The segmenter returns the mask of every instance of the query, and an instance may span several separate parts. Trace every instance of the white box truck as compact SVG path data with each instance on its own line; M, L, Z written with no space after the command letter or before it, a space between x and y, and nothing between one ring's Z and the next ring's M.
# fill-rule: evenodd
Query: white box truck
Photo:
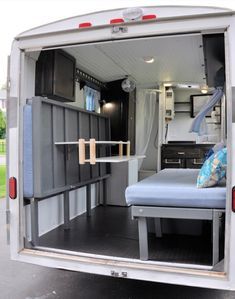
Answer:
M116 277L200 287L235 290L235 175L234 164L235 138L235 67L235 13L229 9L210 7L167 6L117 9L82 15L34 28L18 35L13 41L8 73L7 150L8 174L7 219L11 256L13 260L57 268ZM196 179L208 151L217 143L226 143L227 153L226 179L224 184L202 190L196 189ZM218 88L223 94L205 117L207 131L200 135L189 132L190 126L202 102L206 103ZM80 146L83 139L92 143L96 155L79 162ZM160 198L155 188L159 182L158 175L164 172L167 181L175 173L170 185L161 181L164 186ZM170 90L174 95L170 110L165 108L166 98ZM181 171L188 173L179 187L176 183ZM138 171L149 177L138 183ZM195 181L190 188L188 179L192 173ZM130 199L130 191L136 192L136 197ZM125 144L130 147L124 157ZM88 144L84 153L88 156ZM206 88L207 95L201 94Z

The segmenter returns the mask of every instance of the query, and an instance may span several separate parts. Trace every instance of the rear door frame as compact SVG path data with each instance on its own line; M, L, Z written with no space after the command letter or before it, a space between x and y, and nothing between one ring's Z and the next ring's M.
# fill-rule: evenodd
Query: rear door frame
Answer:
M139 38L146 36L181 34L197 32L213 32L221 30L234 32L234 27L229 28L234 21L234 16L223 16L210 17L201 19L200 16L192 19L178 20L176 24L174 20L166 22L138 24L132 24L124 25L128 28L127 32L120 36L113 33L112 26L104 26L98 29L82 30L73 30L69 32L46 34L39 36L20 39L14 43L12 61L15 69L11 68L11 76L16 83L11 86L9 99L15 98L17 103L17 127L14 132L10 127L9 134L9 142L11 145L15 143L15 149L9 153L10 162L9 167L9 176L15 176L18 180L18 196L14 201L10 199L11 223L10 229L11 233L11 255L13 259L45 265L45 260L48 260L48 265L51 264L48 259L59 261L63 254L58 258L59 253L51 253L44 251L40 253L36 250L34 255L32 250L24 249L24 241L22 201L22 160L21 156L22 148L22 133L20 129L22 115L21 104L24 100L22 97L24 93L23 90L24 83L21 79L24 71L22 68L24 56L26 52L42 50L47 48L69 46L84 43L89 43L120 40L120 39ZM235 262L230 251L230 242L231 232L235 230L235 216L231 214L231 196L228 196L226 214L227 214L226 227L229 231L226 235L225 262L225 272L211 272L210 275L211 284L206 285L204 280L206 272L202 272L197 275L186 282L179 282L179 284L195 285L208 287L229 288L229 283L228 278L235 278L235 266L232 272L232 266ZM139 261L129 261L129 264L132 269L144 268ZM182 273L182 278L186 279L190 273L189 269L179 269L176 273ZM135 278L146 280L161 281L148 275L144 277L135 276ZM227 88L228 102L231 102L231 86L229 82ZM107 265L107 261L97 258L97 262L102 268ZM231 48L229 53L227 53L227 61L230 62L232 53ZM146 265L146 271L152 269L153 266L151 262L149 266ZM172 283L178 283L177 274L172 281ZM115 264L118 270L122 266L116 261ZM230 194L231 186L232 185L228 184L228 195ZM92 259L96 259L96 255L87 255ZM77 269L77 263L74 263L73 269ZM171 273L174 265L167 270ZM221 277L220 283L216 284L217 279ZM232 34L230 32L227 39L231 39ZM227 75L231 77L228 69L226 69ZM230 131L231 124L228 124L228 130ZM111 258L108 264L113 264ZM155 266L157 271L159 271L159 266ZM226 45L230 48L229 40ZM81 263L84 262L81 254ZM17 68L19 72L14 73ZM171 282L166 279L165 282ZM15 169L14 163L17 165ZM235 186L235 178L233 180ZM10 115L13 112L9 111ZM227 277L226 273L230 274ZM233 75L233 82L235 80ZM76 259L78 263L78 257Z

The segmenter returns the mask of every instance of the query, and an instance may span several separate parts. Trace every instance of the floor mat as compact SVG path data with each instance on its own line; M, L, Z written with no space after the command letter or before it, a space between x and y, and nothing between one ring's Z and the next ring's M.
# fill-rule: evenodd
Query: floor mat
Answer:
M109 206L105 207L100 206L92 210L92 214L90 218L84 214L73 219L70 224L70 229L65 230L62 225L39 238L39 246L43 246L53 248L104 255L129 258L139 259L138 228L137 221L131 219L131 209L126 207L113 207ZM152 260L172 262L183 263L189 263L207 265L211 265L211 246L210 237L204 237L180 235L165 235L161 238L156 238L154 234L149 234L149 259Z

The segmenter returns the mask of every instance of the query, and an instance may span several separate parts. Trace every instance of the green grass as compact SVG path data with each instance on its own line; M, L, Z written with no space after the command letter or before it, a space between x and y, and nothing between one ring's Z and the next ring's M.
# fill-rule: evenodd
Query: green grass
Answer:
M5 165L1 165L0 168L0 198L1 198L5 197L6 193L6 180L5 182L6 176L6 167Z
M6 143L4 139L0 139L0 155L4 155L6 151Z

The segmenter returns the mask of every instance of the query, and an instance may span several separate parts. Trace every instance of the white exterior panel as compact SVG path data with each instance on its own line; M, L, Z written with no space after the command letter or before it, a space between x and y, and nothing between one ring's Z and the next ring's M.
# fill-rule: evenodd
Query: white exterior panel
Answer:
M25 37L43 34L52 33L56 33L61 32L65 30L70 30L77 29L79 24L86 22L91 22L92 26L104 26L110 23L110 19L124 18L123 13L126 9L126 8L117 9L97 12L69 18L51 23L28 30L18 35L17 38ZM141 8L143 13L143 15L154 14L156 15L159 21L170 18L196 17L202 15L208 15L228 13L232 11L229 9L215 7L183 6L152 6L150 7L145 7Z
M123 273L128 273L126 278L157 282L174 284L209 288L226 289L231 290L232 286L224 274L220 272L216 272L196 270L179 267L169 267L163 263L142 262L138 260L129 261L128 259L104 257L100 256L95 257L87 254L71 255L52 252L47 252L25 249L17 258L17 260L49 267L96 274L110 276L113 271L117 273L118 277L122 278Z
M113 40L148 36L186 33L199 32L207 30L217 30L226 29L231 23L232 17L226 16L214 17L210 16L209 18L203 18L179 20L176 22L173 20L168 20L167 22L161 21L142 22L137 24L133 23L127 23L122 26L126 26L128 30L124 33L112 33L113 26L110 25L99 28L81 29L76 29L55 33L50 33L43 35L39 35L35 37L19 38L19 47L28 51L36 50L48 47L52 47L69 45L83 43Z

